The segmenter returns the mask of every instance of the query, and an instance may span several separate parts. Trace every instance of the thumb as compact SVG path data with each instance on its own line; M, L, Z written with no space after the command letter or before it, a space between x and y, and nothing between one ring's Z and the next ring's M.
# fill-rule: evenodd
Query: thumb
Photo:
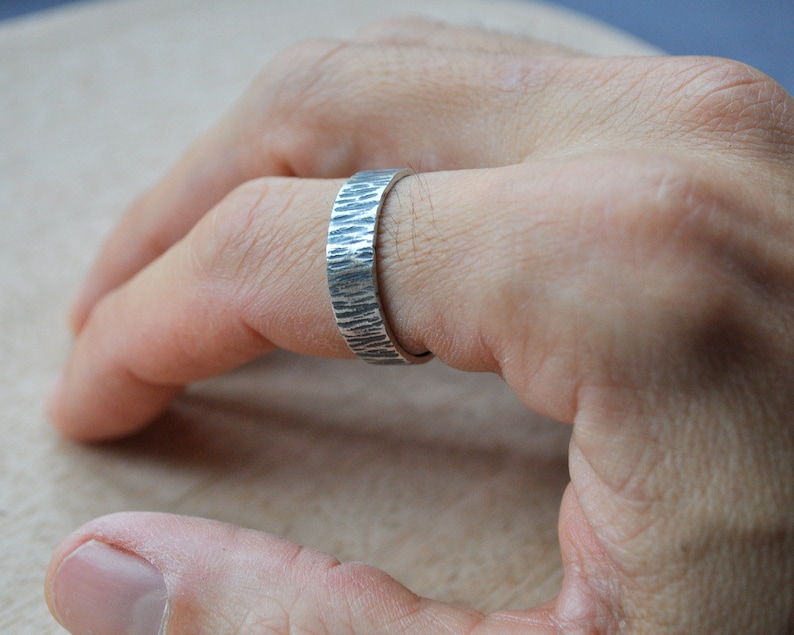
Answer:
M496 613L489 615L416 596L381 570L359 563L341 563L332 557L263 533L208 520L153 513L124 513L104 517L81 528L62 545L51 562L46 581L47 602L56 619L73 634L98 633L133 633L140 635L204 633L225 634L318 632L347 634L394 633L424 635L462 633L553 633L550 612Z

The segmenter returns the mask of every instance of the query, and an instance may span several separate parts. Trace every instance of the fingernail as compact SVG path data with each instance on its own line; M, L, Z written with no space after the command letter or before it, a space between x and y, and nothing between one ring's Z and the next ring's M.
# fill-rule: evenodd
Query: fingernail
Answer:
M167 590L161 573L146 560L92 539L78 548L62 562L55 575L52 587L54 609L58 620L72 635L87 635L92 634L159 635L165 619L167 604Z

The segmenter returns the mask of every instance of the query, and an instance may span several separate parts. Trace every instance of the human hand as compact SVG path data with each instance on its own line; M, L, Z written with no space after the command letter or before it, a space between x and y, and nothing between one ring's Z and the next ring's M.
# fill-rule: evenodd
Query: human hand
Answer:
M498 372L528 407L571 424L570 481L559 514L565 583L558 598L544 608L488 614L419 598L371 566L347 564L267 535L204 520L146 514L112 515L85 526L62 545L48 572L48 601L59 620L74 632L116 632L147 615L156 633L167 595L167 633L333 632L338 633L785 632L794 620L794 231L794 100L771 80L734 62L697 58L602 59L580 56L519 38L410 21L373 28L352 43L316 42L293 48L268 66L239 104L152 189L133 205L102 252L74 308L75 347L51 403L52 420L65 435L89 441L131 434L153 419L187 383L215 375L279 347L307 354L340 357L350 354L336 327L326 285L324 252L328 215L343 178L365 168L413 166L419 174L399 182L382 211L379 280L396 338L410 351L430 350L454 368ZM90 580L104 582L105 602L91 595Z

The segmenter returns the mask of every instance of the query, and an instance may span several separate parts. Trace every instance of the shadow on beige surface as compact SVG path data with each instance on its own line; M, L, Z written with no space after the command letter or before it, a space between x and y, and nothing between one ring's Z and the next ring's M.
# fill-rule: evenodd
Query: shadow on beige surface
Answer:
M279 353L257 364L194 389L175 404L170 413L140 435L125 441L86 448L70 445L66 448L77 477L61 480L58 498L85 501L88 514L101 496L123 509L149 509L210 517L274 533L347 559L377 564L419 593L489 609L526 606L553 597L560 580L555 514L567 479L568 427L530 414L495 377L466 375L436 363L408 374L402 369L369 369L356 363L315 360Z

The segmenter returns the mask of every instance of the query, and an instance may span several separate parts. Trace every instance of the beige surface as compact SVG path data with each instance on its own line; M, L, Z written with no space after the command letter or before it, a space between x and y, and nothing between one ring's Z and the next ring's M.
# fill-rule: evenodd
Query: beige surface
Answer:
M102 447L83 447L61 440L48 426L41 411L45 393L70 343L61 315L103 237L133 195L157 176L188 142L230 103L269 57L289 43L309 36L350 34L355 27L393 11L386 2L137 0L89 5L0 25L0 408L0 633L59 633L44 607L41 583L50 552L65 535L88 519L117 510L146 509L207 516L279 534L338 556L377 564L420 593L488 609L525 606L553 597L560 583L556 527L557 506L566 481L567 428L529 414L495 377L455 373L437 362L411 370L366 368L354 362L316 361L279 353L257 365L193 389L165 419L137 438ZM419 9L436 16L522 31L603 53L642 52L643 46L566 13L527 3L400 0L399 11Z

